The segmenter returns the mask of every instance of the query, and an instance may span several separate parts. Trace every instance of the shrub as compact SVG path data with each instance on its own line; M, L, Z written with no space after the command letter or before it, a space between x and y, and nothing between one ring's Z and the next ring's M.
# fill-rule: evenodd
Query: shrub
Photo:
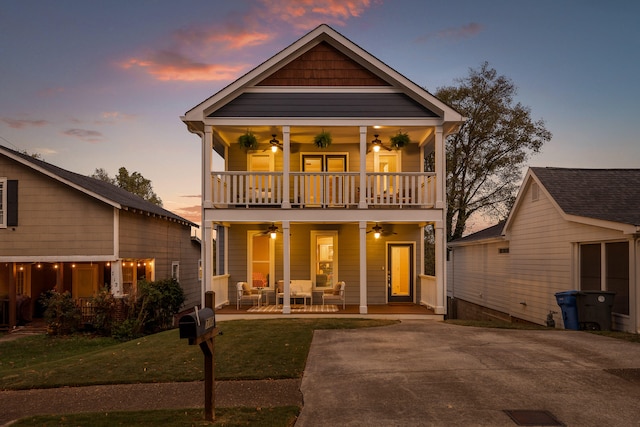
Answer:
M70 334L76 331L80 328L82 320L81 310L76 305L69 292L60 293L52 290L42 294L40 301L44 309L44 318L47 324L49 333L53 335L65 335Z
M115 313L116 307L116 300L107 288L102 288L98 294L91 299L91 304L93 308L93 317L91 324L97 334L105 336L111 336Z
M172 328L174 316L179 312L185 300L184 292L178 282L174 278L153 282L142 281L138 283L139 304L141 313L144 313L143 318L144 332L153 333Z

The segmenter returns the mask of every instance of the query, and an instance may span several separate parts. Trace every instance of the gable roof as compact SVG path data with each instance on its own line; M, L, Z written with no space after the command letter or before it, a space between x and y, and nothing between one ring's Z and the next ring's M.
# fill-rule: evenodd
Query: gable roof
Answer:
M190 226L198 227L199 226L169 211L119 187L103 181L66 170L31 156L0 145L0 153L28 167L52 178L64 184L116 208L146 214Z
M531 182L536 182L566 220L620 230L626 233L638 233L640 229L640 169L582 169L578 168L530 167L524 179L514 205L511 210L505 226L505 231L509 229L518 210L523 201L525 191Z
M504 240L503 231L506 221L502 221L494 225L479 231L449 242L448 244L452 246L463 245L467 243L482 241L494 241Z
M640 169L582 169L548 168L535 167L530 169L558 205L566 214L633 225L640 226Z
M462 115L419 86L385 64L328 26L324 24L319 26L289 46L190 110L181 118L192 132L200 132L205 119L213 113L241 96L249 92L262 96L266 93L280 93L287 92L286 85L297 88L300 92L319 93L330 93L342 90L348 93L363 94L363 87L388 95L392 93L402 94L427 111L420 117L438 117L445 126L445 133L454 129L465 119ZM356 72L355 76L340 73L345 69ZM318 70L318 64L324 64L331 69Z

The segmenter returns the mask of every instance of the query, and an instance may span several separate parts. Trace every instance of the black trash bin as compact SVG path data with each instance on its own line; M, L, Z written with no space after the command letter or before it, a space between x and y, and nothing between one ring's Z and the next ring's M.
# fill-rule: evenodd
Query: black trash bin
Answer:
M605 291L582 291L577 294L576 302L579 324L581 330L611 330L612 316L612 308L615 296L615 292Z

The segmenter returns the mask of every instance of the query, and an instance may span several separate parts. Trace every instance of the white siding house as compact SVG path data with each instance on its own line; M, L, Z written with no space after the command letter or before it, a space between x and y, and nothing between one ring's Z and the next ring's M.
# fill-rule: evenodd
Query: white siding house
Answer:
M503 227L499 226L479 237L471 235L450 243L451 248L448 286L449 296L463 305L467 302L502 314L509 317L544 324L550 311L560 312L554 293L570 290L591 290L612 291L616 293L613 308L613 328L636 333L640 332L640 294L640 274L638 270L640 263L640 170L537 168L530 168L524 180L513 209ZM508 247L509 254L498 253L499 247Z

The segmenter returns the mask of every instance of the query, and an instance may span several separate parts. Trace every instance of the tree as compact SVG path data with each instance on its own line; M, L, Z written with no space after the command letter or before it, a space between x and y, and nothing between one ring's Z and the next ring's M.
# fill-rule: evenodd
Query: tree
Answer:
M529 108L513 101L518 89L509 78L500 75L485 61L478 69L471 69L467 77L456 80L457 85L439 88L436 93L437 97L468 118L457 133L448 137L446 142L447 158L447 237L449 241L463 236L469 217L479 213L498 219L504 218L513 204L524 166L531 154L538 153L545 142L550 140L552 135L546 128L543 120L533 121Z
M129 173L125 167L121 167L118 172L118 174L115 178L111 178L105 170L101 168L96 169L91 177L110 183L139 196L148 201L157 205L162 206L162 201L153 190L151 181L145 178L138 172Z

